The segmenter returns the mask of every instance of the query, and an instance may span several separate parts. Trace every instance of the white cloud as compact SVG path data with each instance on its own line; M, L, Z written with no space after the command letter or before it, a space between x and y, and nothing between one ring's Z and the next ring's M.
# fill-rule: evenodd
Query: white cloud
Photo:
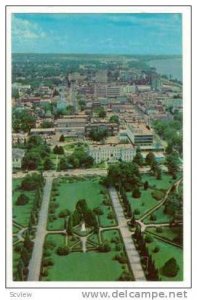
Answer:
M14 39L21 40L34 40L47 37L46 36L46 33L42 31L42 29L36 24L27 20L22 19L18 18L15 16L13 16L12 19L12 36Z

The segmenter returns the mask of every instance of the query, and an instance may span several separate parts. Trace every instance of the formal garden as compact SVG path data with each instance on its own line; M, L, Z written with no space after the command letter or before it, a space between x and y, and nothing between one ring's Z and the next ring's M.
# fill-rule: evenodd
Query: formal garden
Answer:
M64 230L65 220L69 215L73 211L78 200L82 199L86 199L88 206L94 211L99 223L99 227L107 227L116 226L117 223L111 201L108 194L107 189L100 184L100 177L88 178L83 178L57 177L53 182L49 211L48 226L48 230Z

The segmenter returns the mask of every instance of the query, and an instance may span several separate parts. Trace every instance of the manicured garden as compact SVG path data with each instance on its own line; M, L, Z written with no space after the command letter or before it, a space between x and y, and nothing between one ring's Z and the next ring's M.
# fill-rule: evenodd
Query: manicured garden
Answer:
M159 275L162 281L182 281L183 279L183 250L180 248L159 240L155 238L154 237L152 243L147 243L148 250L149 252L152 256L153 261L154 261L156 266L159 271ZM178 271L176 275L177 276L165 276L163 273L163 269L162 269L166 262L171 258L175 258L177 262L178 267ZM158 247L159 251L155 252L155 247Z
M161 201L165 195L165 193L170 186L175 182L175 179L171 179L173 178L167 174L163 173L161 179L159 180L157 179L153 176L149 174L143 174L142 177L142 181L143 183L147 182L148 183L146 188L145 189L145 184L142 185L140 189L140 197L137 198L133 197L132 193L131 192L127 192L127 197L130 204L137 220L139 218L141 217L147 212L154 207L159 204L159 201ZM168 222L170 218L162 212L163 208L159 209L154 214L158 217L156 218L158 219L153 222L148 216L145 220L145 223L160 223L164 222Z
M29 222L29 219L31 214L35 192L31 191L22 191L20 188L20 184L21 186L22 179L13 179L13 194L12 198L13 204L13 220L24 227L27 227ZM21 193L25 194L29 199L29 201L27 204L23 205L16 205L16 201L18 197ZM16 232L16 228L14 228L15 233Z
M64 230L64 218L60 217L61 212L65 211L74 212L77 201L81 199L86 199L87 204L90 209L100 208L102 213L98 216L99 224L104 227L116 225L115 215L107 191L99 182L100 179L96 177L94 178L74 178L62 177L54 180L52 190L50 206L49 211L49 215L48 230Z
M181 244L176 241L179 241L180 243L180 237L181 237L183 233L182 232L182 227L175 226L177 227L161 227L157 228L153 227L147 229L146 232L152 233L153 234L170 241L179 244Z
M70 253L66 255L57 255L57 247L72 246L77 242L76 237L68 237L68 240L65 235L57 234L48 234L46 238L45 243L41 277L41 281L115 281L119 280L123 273L129 274L130 278L133 278L128 268L126 255L123 250L118 250L114 248L115 242L122 243L119 231L117 230L107 230L102 232L102 239L104 243L109 243L110 247L109 251L104 252L97 250L99 241L98 236L94 234L88 238L87 247L89 242L91 242L95 245L93 250L83 253L81 248L75 249L76 248L70 249ZM73 243L68 242L73 238ZM122 258L121 262L117 259ZM47 266L47 259L49 264Z

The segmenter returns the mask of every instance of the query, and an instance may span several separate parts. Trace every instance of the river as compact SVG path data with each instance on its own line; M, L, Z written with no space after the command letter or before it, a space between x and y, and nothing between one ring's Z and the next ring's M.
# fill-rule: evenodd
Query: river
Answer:
M153 67L156 68L157 72L163 75L172 76L173 79L177 79L181 81L182 81L182 58L170 58L166 59L158 59L149 61L148 64Z

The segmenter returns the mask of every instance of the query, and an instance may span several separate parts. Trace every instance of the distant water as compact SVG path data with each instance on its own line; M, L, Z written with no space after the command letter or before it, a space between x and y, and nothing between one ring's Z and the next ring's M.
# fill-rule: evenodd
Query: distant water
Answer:
M157 72L163 75L172 76L173 79L176 79L182 81L182 58L170 58L168 59L164 59L152 60L148 62L149 65L155 68L156 68Z

